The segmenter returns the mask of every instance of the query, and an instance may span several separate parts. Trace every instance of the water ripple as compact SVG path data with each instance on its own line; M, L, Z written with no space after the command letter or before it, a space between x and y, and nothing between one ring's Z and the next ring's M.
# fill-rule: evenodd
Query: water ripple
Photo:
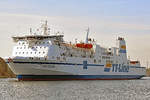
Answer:
M112 81L105 81L101 80L93 81L33 81L25 82L23 81L19 82L15 80L17 79L0 79L0 100L47 100L149 100L150 96L150 78L144 78L140 80L128 80L120 81L116 80Z

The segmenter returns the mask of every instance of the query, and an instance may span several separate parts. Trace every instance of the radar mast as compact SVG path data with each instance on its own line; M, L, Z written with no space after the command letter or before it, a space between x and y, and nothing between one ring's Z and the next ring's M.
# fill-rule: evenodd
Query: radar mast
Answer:
M47 19L44 24L43 23L42 27L44 31L44 34L42 35L48 35L48 30Z
M86 39L85 43L88 44L88 38L89 32L89 28L88 26L87 33Z

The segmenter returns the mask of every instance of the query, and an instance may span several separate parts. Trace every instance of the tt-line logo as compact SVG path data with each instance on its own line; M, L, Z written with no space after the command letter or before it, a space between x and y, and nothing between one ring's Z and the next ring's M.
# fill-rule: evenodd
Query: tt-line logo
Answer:
M106 67L104 68L104 72L129 72L129 66L127 66L120 64L112 64L112 66L110 67Z

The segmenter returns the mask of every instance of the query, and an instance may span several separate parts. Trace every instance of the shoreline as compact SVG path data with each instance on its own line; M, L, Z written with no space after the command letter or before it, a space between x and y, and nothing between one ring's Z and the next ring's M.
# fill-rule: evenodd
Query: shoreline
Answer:
M3 58L0 57L0 78L15 78L16 76L11 70L6 63Z

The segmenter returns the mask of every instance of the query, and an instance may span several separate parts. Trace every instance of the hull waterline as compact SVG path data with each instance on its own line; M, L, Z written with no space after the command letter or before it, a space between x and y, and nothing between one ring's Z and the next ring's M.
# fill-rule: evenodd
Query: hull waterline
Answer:
M55 81L70 80L127 80L140 79L145 76L139 75L18 75L17 77L19 81Z

